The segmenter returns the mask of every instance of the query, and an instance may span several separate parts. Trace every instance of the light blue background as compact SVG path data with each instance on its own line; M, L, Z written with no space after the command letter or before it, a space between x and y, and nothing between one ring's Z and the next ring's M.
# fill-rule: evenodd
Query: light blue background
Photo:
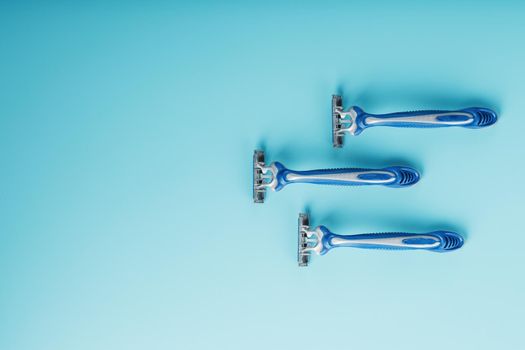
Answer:
M0 346L1 350L38 349L467 349L524 348L524 249L525 95L525 4L518 2L373 2L221 3L203 2L99 2L88 5L20 3L0 5ZM295 170L321 167L411 165L423 171L423 181L409 190L291 186L279 193L269 193L265 205L251 203L251 157L255 147L265 147L268 160L278 160ZM296 263L296 214L309 208L314 225L322 223L339 233L409 230L454 229L467 237L464 249L454 253L384 252L341 249L313 259L310 267L301 270ZM378 128L366 131L341 150L332 150L330 138L330 94L343 91L347 105L356 104L373 113L426 108L458 108L476 105L494 108L502 115L495 127L474 131L461 129L413 130Z

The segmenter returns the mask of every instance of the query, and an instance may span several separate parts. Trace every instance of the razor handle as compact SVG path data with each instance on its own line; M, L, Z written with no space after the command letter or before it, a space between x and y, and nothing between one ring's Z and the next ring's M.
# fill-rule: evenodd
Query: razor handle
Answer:
M470 128L480 128L492 125L497 121L497 114L492 110L485 108L474 107L453 111L432 110L426 111L401 112L395 113L374 115L366 113L357 107L352 107L357 115L356 117L357 129L362 130L369 127L380 126L396 127L417 128L459 127Z
M318 227L323 233L322 241L323 245L322 253L326 253L328 250L339 247L348 247L370 249L416 250L425 250L437 252L444 252L454 250L460 248L463 244L463 239L458 233L447 231L437 231L419 234L399 232L359 234L355 235L339 235L331 232L324 226Z
M302 183L331 185L354 186L380 185L390 187L406 187L414 184L419 180L420 176L418 172L414 169L407 167L394 166L381 169L339 168L341 169L327 169L303 171L296 171L287 169L281 164L277 162L275 164L277 171L276 177L277 181L276 191L287 185L294 183Z

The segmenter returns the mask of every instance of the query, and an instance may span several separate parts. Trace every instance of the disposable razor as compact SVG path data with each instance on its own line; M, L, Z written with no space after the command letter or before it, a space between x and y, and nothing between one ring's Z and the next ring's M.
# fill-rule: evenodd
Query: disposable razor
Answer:
M464 241L461 235L454 232L448 231L436 231L425 233L407 233L403 232L371 233L351 235L339 235L332 232L324 226L319 226L312 230L309 223L309 218L308 214L300 213L298 223L298 252L297 257L299 266L308 266L312 252L318 255L323 255L333 248L342 247L348 247L370 249L411 250L424 250L436 252L447 252L458 249L463 245Z
M497 114L493 111L487 108L473 107L453 111L437 110L430 110L390 113L388 114L370 114L365 112L360 108L354 105L345 111L343 107L342 97L339 95L332 95L332 133L333 147L340 148L343 144L344 135L349 134L355 136L359 135L366 128L378 126L413 128L463 127L473 129L486 127L494 124L497 120Z
M253 158L253 199L255 203L264 203L266 190L269 188L275 191L279 191L288 184L299 183L351 186L359 186L380 185L388 187L406 187L414 184L419 180L420 176L417 171L409 167L395 166L379 169L346 168L299 171L287 169L284 165L279 162L274 162L266 166L264 152L260 150L255 150Z

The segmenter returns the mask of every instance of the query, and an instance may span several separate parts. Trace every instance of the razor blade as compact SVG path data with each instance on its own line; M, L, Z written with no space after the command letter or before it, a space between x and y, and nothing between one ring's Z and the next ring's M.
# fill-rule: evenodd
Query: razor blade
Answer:
M441 230L425 233L390 232L384 233L371 233L348 235L341 235L333 233L326 227L322 225L312 229L310 226L310 220L308 214L300 213L298 221L298 250L297 254L298 266L303 267L308 266L312 255L323 255L332 249L339 247L347 247L367 249L410 250L423 250L437 252L449 252L461 248L464 242L463 237L455 232Z
M321 169L301 171L297 171L288 169L280 162L274 162L268 165L266 164L264 151L256 150L253 156L253 199L255 203L263 203L268 189L277 192L289 184L298 183L322 185L359 186L366 186L377 185L396 188L411 186L420 180L420 174L414 169L409 167L395 166L379 169L348 168L326 169Z
M472 129L476 129L486 127L494 124L497 120L497 115L492 109L477 107L472 107L454 111L438 110L430 110L390 113L388 114L370 114L365 112L360 108L354 105L345 111L341 95L332 95L332 137L333 147L339 148L343 146L345 134L357 136L366 128L378 126L413 128L429 128L452 127L462 127Z

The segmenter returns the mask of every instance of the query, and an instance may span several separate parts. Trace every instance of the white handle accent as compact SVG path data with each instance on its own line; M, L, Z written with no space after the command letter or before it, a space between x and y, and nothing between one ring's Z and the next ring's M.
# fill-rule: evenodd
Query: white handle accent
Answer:
M360 183L375 184L388 184L393 182L396 180L396 176L394 173L387 171L375 171L355 172L344 173L324 174L319 174L305 175L290 173L286 175L286 180L293 182L299 182L311 180L338 181L343 181ZM371 173L391 176L389 177L391 178L383 180L365 179L359 178L360 175L370 174Z
M370 125L380 125L384 123L413 123L422 124L445 125L456 126L467 125L473 122L474 118L471 114L463 112L446 112L444 113L436 113L425 115L409 116L391 117L385 118L370 116L365 118L365 124ZM447 116L449 115L462 115L468 117L468 119L460 121L441 121L436 118L443 116Z
M440 241L435 238L435 237L427 235L420 235L416 236L404 236L388 238L379 238L375 239L371 238L367 239L347 239L339 237L335 237L330 240L330 244L336 247L342 247L346 246L349 247L357 245L367 244L371 245L389 247L398 247L400 248L405 247L418 248L423 249L432 248L436 247L440 245ZM434 241L434 243L420 244L407 244L402 241L408 239L414 239L416 238L429 239Z

